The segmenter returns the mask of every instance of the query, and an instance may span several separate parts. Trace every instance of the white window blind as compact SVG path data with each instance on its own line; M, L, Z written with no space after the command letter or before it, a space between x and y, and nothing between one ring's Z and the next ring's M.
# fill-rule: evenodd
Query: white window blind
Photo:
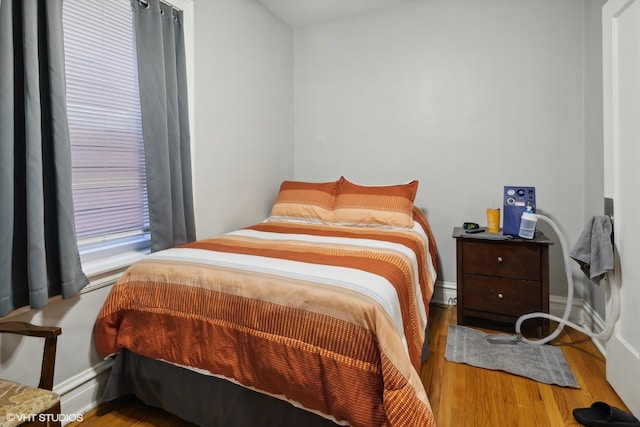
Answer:
M140 109L134 27L130 0L65 0L63 17L68 116L71 142L73 192L76 227L82 262L130 251L146 250L149 246L149 225L144 156Z

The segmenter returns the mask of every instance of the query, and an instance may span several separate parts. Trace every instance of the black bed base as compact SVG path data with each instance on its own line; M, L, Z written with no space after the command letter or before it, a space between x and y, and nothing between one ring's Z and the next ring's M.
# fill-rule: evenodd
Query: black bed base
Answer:
M132 394L148 405L161 408L185 420L198 425L210 427L220 426L231 427L263 426L267 427L300 426L320 427L331 426L336 427L336 423L321 416L296 407L285 401L247 389L223 379L201 374L191 370L157 360L144 357L123 349L116 358L103 397L103 401L109 401Z
M132 394L148 405L161 408L185 420L198 425L210 427L245 427L249 426L272 427L303 426L310 427L320 427L337 426L335 422L314 413L296 407L288 402L250 390L226 380L206 375L168 363L145 357L123 349L115 359L103 397L103 401L109 401ZM428 328L422 356L423 361L428 358L429 332Z

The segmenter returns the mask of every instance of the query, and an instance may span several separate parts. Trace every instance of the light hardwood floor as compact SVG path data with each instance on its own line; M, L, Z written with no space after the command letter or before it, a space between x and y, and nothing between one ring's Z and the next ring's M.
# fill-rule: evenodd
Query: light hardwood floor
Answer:
M588 407L595 401L603 401L627 411L626 407L607 382L605 376L605 362L603 357L588 337L567 327L554 343L561 346L569 364L580 385L580 390L544 384L502 372L486 370L446 361L444 355L448 325L456 323L456 307L430 306L429 321L432 340L430 344L431 357L422 365L421 376L429 397L438 427L457 427L476 426L499 427L542 427L579 426L572 416L573 408ZM130 426L146 427L157 426L192 426L178 418L159 409L148 407L134 399L126 399L113 403L104 404L84 415L83 421L69 426L121 427Z
M491 427L536 427L579 426L571 414L574 408L588 407L595 401L603 401L627 411L628 409L607 382L605 376L605 360L588 336L566 327L553 344L560 346L581 388L575 389L549 385L498 371L485 370L444 360L447 326L456 323L456 307L431 307L430 314L432 340L430 344L431 357L422 367L421 376L429 397L438 427L486 426Z

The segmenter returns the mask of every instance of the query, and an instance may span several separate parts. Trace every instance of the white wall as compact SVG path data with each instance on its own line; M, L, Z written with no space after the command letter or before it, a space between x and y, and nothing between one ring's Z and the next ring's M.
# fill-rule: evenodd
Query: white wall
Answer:
M293 176L293 31L254 0L196 1L196 118L195 189L196 228L199 239L263 220L269 212L281 181Z
M364 184L402 182L416 178L421 182L415 204L426 208L441 251L442 272L439 281L455 283L455 243L451 236L452 228L467 220L486 224L485 208L500 205L503 185L535 185L539 212L550 215L560 226L568 242L576 242L585 222L585 28L585 2L581 0L485 0L418 0L369 14L301 29L295 32L295 93L296 115L295 176L299 179L319 180L334 179L342 175ZM567 295L560 246L551 247L551 294ZM543 232L555 239L552 228L542 225Z
M585 5L585 164L584 176L585 194L585 222L594 215L602 215L604 211L604 174L603 151L603 97L602 74L602 7L607 0L586 0ZM604 281L599 285L594 285L583 275L583 282L585 286L584 299L599 315L603 320L605 317L605 302Z
M93 323L109 289L104 287L93 291L80 294L73 298L66 300L51 301L45 309L29 310L20 309L10 320L28 321L37 324L57 325L62 327L62 334L58 339L54 385L54 390L63 395L62 410L67 414L77 414L86 409L86 405L100 395L93 378L107 366L96 352L92 337ZM4 334L0 339L0 377L36 386L38 382L44 341L42 339Z
M267 215L281 181L293 175L293 31L254 0L209 0L195 2L195 111L193 135L194 143L196 221L199 238L262 220ZM54 389L62 394L62 411L66 414L76 414L88 410L101 395L101 387L95 379L104 380L105 365L94 348L92 333L94 322L109 290L109 286L82 293L72 299L53 301L43 310L22 310L11 319L61 325L63 332L59 339ZM38 381L42 342L32 338L22 338L3 334L0 338L0 377L36 385Z

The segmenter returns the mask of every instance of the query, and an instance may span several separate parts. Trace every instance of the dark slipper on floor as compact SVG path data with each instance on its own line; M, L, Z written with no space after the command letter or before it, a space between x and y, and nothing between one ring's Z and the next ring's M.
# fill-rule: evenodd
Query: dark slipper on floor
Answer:
M588 408L573 409L574 418L581 424L587 427L640 427L640 421L632 415L617 408L611 406L603 402L595 402Z

